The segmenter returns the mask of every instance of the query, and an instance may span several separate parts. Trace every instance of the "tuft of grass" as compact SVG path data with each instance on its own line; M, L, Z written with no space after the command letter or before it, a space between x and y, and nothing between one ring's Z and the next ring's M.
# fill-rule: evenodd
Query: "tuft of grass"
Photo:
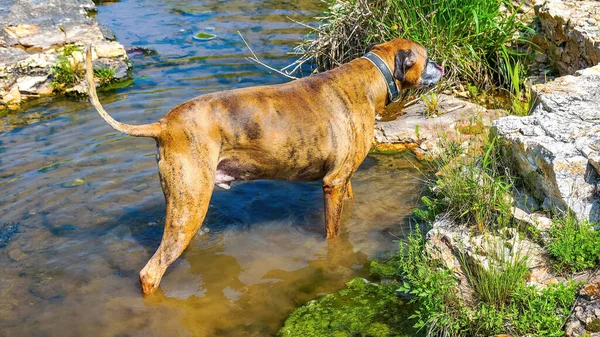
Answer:
M94 69L94 74L99 80L101 86L106 85L112 82L114 78L115 70L111 68L98 68Z
M430 57L444 64L448 74L445 78L451 82L462 81L472 83L481 88L506 83L505 74L499 71L503 52L511 53L507 46L517 42L516 34L523 26L516 18L517 9L507 0L376 0L330 0L328 9L320 18L324 23L312 31L298 49L303 55L302 60L312 59L314 67L321 70L334 68L363 54L370 44L384 42L400 37L416 41L428 48Z
M67 57L72 56L72 54L76 51L81 51L81 47L80 47L76 45L68 44L63 47L63 53L62 51L63 56Z
M68 57L63 55L58 55L58 61L53 67L51 71L53 76L50 84L54 89L59 90L63 90L72 86L80 82L85 74L84 69L82 64L78 63L71 64L71 63Z
M575 215L571 214L567 214L554 222L550 230L550 242L547 248L551 258L551 262L556 272L561 273L571 273L596 268L600 261L600 233L594 227L594 225L586 221L579 222Z
M446 150L432 161L433 169L438 172L436 179L428 180L430 190L437 200L426 203L426 213L438 214L443 211L461 223L474 226L481 232L494 225L504 226L510 218L510 211L514 178L506 173L500 164L499 149L496 137L483 144L477 153L467 153L458 142L447 141L440 147ZM485 135L480 136L485 139Z
M501 311L513 295L517 289L524 286L528 275L530 273L526 263L526 257L519 252L513 252L509 255L505 253L505 248L503 243L493 240L486 248L490 250L487 268L479 264L470 264L463 255L460 260L467 277L480 301Z
M526 116L530 114L533 104L533 97L530 88L525 84L526 76L525 67L521 61L510 55L505 50L502 54L504 78L505 77L509 85L508 91L511 105L509 110L510 114L518 116Z
M438 97L436 92L432 91L431 91L427 94L427 93L423 94L420 96L423 101L425 104L426 110L425 108L426 117L429 118L434 117L438 114L439 110L439 102Z

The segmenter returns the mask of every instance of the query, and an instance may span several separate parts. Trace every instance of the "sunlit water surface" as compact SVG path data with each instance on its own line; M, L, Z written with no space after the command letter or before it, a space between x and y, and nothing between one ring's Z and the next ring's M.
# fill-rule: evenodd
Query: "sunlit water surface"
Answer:
M408 232L407 218L416 203L421 187L416 170L406 158L385 156L369 156L352 181L357 199L346 204L341 237L328 243L324 240L323 209L320 183L261 181L238 184L230 191L216 190L202 231L167 272L156 296L142 297L137 274L159 245L164 219L164 202L157 174L154 140L128 137L112 130L86 102L56 97L0 119L0 315L0 336L268 336L274 334L292 309L324 293L340 290L351 277L368 275L367 259L388 257L397 248L396 240ZM200 94L232 88L286 82L284 78L244 59L249 54L237 32L241 32L262 59L279 68L295 59L288 54L307 30L288 18L308 22L324 8L320 0L286 1L207 1L194 5L182 0L129 0L100 6L97 19L114 30L119 41L128 46L144 46L158 51L154 56L133 55L135 84L127 87L102 93L100 99L115 118L130 123L153 123L175 105ZM191 37L201 31L218 35L211 41L196 41Z

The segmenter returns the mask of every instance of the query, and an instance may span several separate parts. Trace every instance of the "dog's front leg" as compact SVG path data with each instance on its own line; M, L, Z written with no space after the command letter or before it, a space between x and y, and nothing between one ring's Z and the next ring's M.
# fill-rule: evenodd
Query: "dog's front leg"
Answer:
M325 214L326 236L328 239L336 237L339 233L342 210L343 200L347 195L347 191L349 184L350 174L338 174L334 175L328 175L323 180L323 188L324 196Z
M143 294L152 294L158 287L162 277L167 269L183 252L202 224L208 208L214 186L214 165L210 163L198 163L193 158L199 157L181 152L167 158L161 158L159 169L163 190L166 200L166 215L164 232L160 245L155 253L140 273L140 278Z

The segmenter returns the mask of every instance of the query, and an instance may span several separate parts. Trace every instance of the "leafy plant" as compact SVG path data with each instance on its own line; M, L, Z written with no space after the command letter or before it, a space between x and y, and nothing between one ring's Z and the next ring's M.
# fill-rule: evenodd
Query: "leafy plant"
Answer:
M479 90L478 90L477 86L473 85L469 83L467 85L467 90L469 93L470 98L473 99L477 98L479 94Z
M439 214L443 213L444 206L440 200L435 197L431 198L427 196L424 196L420 198L424 206L423 208L418 208L413 211L413 214L419 218L419 219L424 220L429 222L433 222Z
M550 230L550 242L547 248L552 258L553 268L560 273L576 272L596 268L600 261L600 233L596 230L592 224L586 221L579 222L573 213L556 220Z
M425 240L419 229L408 236L405 242L400 244L400 252L399 271L403 279L397 291L413 296L411 303L415 304L415 313L409 317L415 321L415 328L428 330L428 335L435 336L438 332L450 336L458 336L463 329L461 321L455 316L460 315L460 311L455 311L456 307L460 308L459 300L456 296L456 290L457 282L450 271L442 267L439 262L431 260L424 250Z
M80 47L76 45L68 44L63 47L63 53L62 51L63 56L67 57L72 56L75 51L81 51L81 47Z
M526 287L520 287L513 295L512 303L510 311L515 330L519 335L544 336L557 337L565 335L562 328L570 314L571 307L574 302L579 285L573 282L566 283L568 284L558 283L550 284L546 289L538 289L532 286Z

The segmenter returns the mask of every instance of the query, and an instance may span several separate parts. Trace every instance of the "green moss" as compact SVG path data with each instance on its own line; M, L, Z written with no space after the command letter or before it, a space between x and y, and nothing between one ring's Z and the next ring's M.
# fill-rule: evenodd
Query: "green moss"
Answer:
M387 337L415 336L416 332L407 324L407 318L411 309L398 296L394 286L387 286L370 283L366 280L357 278L347 283L348 288L313 301L293 312L291 316L287 319L282 329L278 332L278 336L283 337L299 336L304 337L325 337L329 336L340 337L362 336Z
M591 331L589 332L595 333L600 332L600 319L595 319L586 325L586 330Z
M398 263L397 258L389 261L384 262L376 261L372 261L370 265L370 274L381 279L392 279L398 277Z

